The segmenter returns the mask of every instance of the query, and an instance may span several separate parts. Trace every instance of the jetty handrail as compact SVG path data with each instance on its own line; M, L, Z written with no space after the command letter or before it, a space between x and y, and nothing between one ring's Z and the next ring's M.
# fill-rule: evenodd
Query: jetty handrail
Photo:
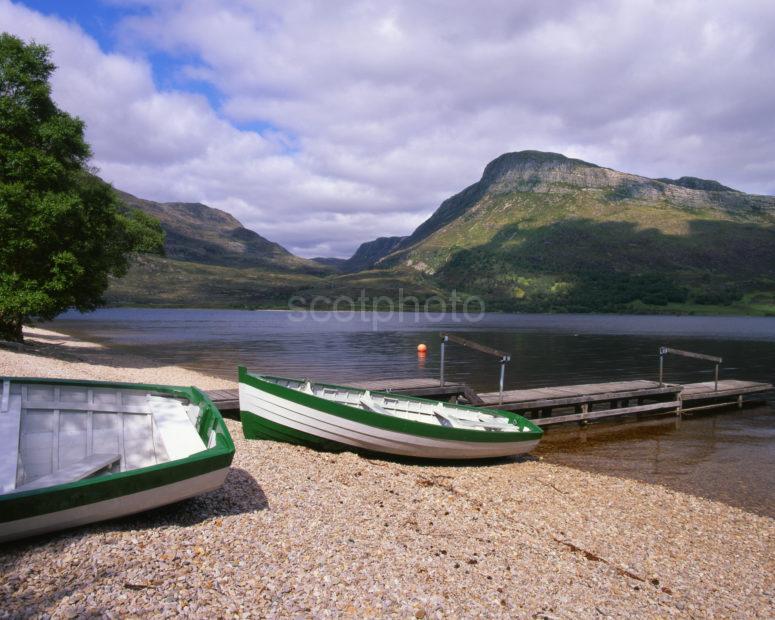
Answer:
M719 371L719 366L724 360L720 357L708 355L662 346L659 349L659 385L663 386L664 357L668 354L671 354L685 357L713 362L715 365L715 374L714 391L718 391Z
M440 372L440 386L444 387L445 379L444 373L445 369L445 350L447 342L453 342L474 350L500 358L499 391L499 404L502 404L504 387L505 373L505 366L511 359L511 354L464 338L453 334L445 333L441 333Z
M491 355L502 358L505 357L510 358L510 353L498 350L453 334L445 333L441 333L441 337L443 341L446 340L454 342L475 350Z

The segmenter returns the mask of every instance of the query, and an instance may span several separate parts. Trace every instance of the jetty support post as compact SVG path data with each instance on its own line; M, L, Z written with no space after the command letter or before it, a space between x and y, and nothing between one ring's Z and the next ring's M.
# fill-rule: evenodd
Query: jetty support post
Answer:
M660 347L659 352L659 386L662 387L664 386L663 380L664 362L664 357L667 352L666 347Z
M440 351L440 386L444 388L445 382L445 353L446 343L448 339L446 334L442 334L441 344Z
M503 398L505 375L505 371L506 365L510 360L510 356L507 355L500 358L500 364L499 387L499 405L503 405Z

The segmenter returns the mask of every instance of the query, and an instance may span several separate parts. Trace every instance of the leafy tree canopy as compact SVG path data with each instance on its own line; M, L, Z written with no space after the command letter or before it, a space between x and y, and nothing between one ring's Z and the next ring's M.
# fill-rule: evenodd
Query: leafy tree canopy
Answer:
M90 149L84 138L84 122L57 108L52 99L49 79L54 69L47 46L26 43L8 34L0 34L0 339L22 341L22 323L35 318L50 319L70 307L83 311L93 310L100 304L110 276L122 276L126 271L131 251L161 252L164 235L157 221L135 210L120 210L113 189L90 172L87 167Z

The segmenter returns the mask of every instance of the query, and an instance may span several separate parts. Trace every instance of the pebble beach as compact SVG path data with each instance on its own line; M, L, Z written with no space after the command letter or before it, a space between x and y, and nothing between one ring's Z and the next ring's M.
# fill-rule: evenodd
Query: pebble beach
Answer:
M592 617L775 618L775 522L770 518L656 485L550 464L532 456L489 463L441 465L383 459L346 452L333 454L274 442L243 440L239 422L226 420L237 450L226 484L217 491L148 513L0 546L0 618L196 617L341 618L588 618ZM57 377L193 385L205 389L236 387L229 381L114 351L47 330L28 330L28 346L0 349L0 375Z

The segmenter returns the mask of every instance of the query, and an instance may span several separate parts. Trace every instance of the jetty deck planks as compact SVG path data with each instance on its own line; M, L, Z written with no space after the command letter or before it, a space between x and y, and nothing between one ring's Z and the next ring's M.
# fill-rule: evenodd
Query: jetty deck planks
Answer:
M675 393L679 392L681 388L677 385L661 385L657 382L645 380L634 380L591 384L583 384L519 390L507 390L503 392L503 404L498 406L505 408L517 407L526 408L566 405L589 402L600 402L626 398L632 398ZM497 392L479 393L480 398L486 406L493 406L498 405L501 395Z
M746 394L761 393L773 390L773 385L768 383L737 380L720 380L718 383L718 390L715 389L715 382L711 381L707 382L692 383L683 385L682 398L684 402L695 400L699 400L712 399L722 397L735 397Z

